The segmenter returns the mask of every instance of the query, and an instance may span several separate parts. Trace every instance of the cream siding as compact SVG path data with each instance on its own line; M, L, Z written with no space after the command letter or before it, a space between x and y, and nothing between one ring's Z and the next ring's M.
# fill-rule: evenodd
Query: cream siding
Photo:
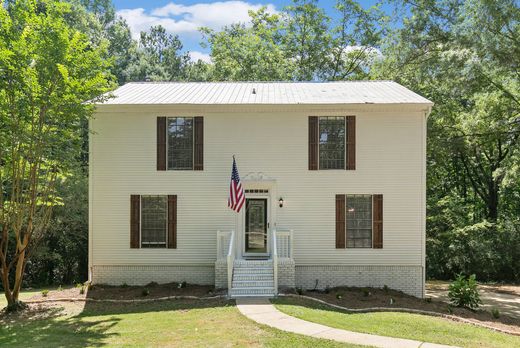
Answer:
M274 191L284 199L284 208L279 208L275 200L271 204L273 223L294 230L294 257L296 265L405 265L424 266L424 221L425 107L400 105L320 106L251 106L246 108L239 106L204 107L200 106L113 106L99 107L96 117L91 121L90 186L90 266L113 265L213 265L216 258L216 229L227 230L235 228L235 215L226 206L231 165L231 156L235 153L241 177L251 172L261 172L276 180ZM335 196L339 193L380 193L384 195L384 249L335 249ZM355 170L308 171L308 115L356 115L357 162ZM156 116L204 116L204 171L156 171ZM130 249L130 194L176 194L178 198L177 249Z

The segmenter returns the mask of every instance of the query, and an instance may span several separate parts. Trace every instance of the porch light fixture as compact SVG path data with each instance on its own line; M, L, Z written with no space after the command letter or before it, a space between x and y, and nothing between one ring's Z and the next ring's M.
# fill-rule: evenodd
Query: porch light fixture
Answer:
M280 197L279 200L279 207L282 208L284 203L284 201L282 197Z

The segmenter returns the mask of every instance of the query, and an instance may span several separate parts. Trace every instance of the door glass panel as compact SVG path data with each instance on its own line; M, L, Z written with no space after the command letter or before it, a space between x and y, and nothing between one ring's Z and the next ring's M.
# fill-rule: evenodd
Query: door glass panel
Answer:
M268 250L266 249L267 239L267 199L246 199L246 224L245 229L246 233L245 244L246 252L251 253L264 253Z

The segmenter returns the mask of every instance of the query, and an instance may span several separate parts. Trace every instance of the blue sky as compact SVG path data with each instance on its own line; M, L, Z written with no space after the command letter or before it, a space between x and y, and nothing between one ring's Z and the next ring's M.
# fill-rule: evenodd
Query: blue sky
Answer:
M209 60L208 50L200 47L201 36L197 29L201 26L205 26L215 29L234 22L245 22L248 18L247 11L251 9L255 10L263 6L267 6L268 10L275 12L290 4L291 0L222 0L218 1L204 0L154 0L150 1L136 0L114 0L114 4L119 15L125 18L131 29L133 36L137 38L141 30L145 30L152 25L162 24L169 32L179 35L184 45L185 50L190 51L193 59ZM320 0L319 4L330 16L334 18L334 0ZM377 3L377 0L358 1L367 8ZM390 7L386 6L385 10L390 11Z

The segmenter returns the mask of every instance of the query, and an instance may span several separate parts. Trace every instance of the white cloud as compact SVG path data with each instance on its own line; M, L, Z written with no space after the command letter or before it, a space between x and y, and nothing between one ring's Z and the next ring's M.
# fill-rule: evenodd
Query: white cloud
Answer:
M276 11L274 4L256 4L243 1L222 1L211 3L198 3L190 5L183 5L172 2L162 7L153 9L149 12L142 8L128 9L119 10L117 14L124 18L127 22L134 38L138 38L141 31L148 30L149 27L155 25L162 25L169 32L181 35L192 35L198 33L198 28L203 26L213 29L219 29L223 26L238 22L249 22L248 10L259 10L262 6L266 6L268 12L275 13Z
M210 55L199 51L190 51L189 53L191 61L196 62L199 60L201 60L207 63L211 63L211 59Z

